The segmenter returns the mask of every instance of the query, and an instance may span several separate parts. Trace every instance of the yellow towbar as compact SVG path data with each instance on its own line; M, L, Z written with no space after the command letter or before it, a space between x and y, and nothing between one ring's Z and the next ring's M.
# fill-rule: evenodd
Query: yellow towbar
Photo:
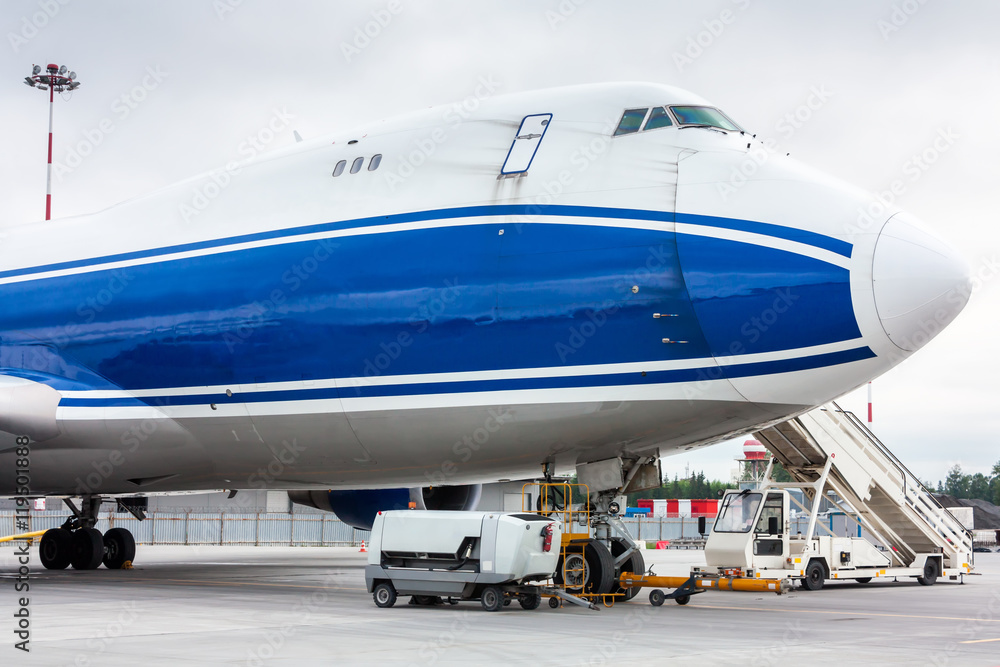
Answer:
M639 575L626 572L621 575L619 582L622 588L640 588L638 587L677 589L674 593L667 595L657 589L650 593L650 602L656 606L661 605L665 599L673 599L682 605L687 604L691 595L709 590L756 592L772 592L780 595L789 591L793 585L791 579L763 579L743 577L703 576L673 576Z
M47 530L42 530L10 536L0 538L0 543L23 539L30 539L42 536Z

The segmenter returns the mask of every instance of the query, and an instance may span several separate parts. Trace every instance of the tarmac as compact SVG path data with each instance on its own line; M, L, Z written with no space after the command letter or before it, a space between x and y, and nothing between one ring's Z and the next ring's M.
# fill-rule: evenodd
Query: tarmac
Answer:
M484 612L477 601L431 607L410 606L404 597L391 609L378 609L365 589L363 572L366 556L356 548L140 546L133 571L45 571L37 561L37 547L31 549L29 592L17 592L18 563L12 547L0 550L0 665L92 666L261 665L588 665L646 664L713 665L1000 665L1000 554L976 554L977 576L965 577L965 585L943 580L928 588L909 580L868 583L830 582L821 592L795 590L785 595L709 591L693 597L688 605L650 606L644 590L633 601L594 611L573 607L524 611L516 603L497 613ZM644 551L657 575L684 575L692 565L704 564L703 551ZM15 648L20 598L28 597L30 653Z

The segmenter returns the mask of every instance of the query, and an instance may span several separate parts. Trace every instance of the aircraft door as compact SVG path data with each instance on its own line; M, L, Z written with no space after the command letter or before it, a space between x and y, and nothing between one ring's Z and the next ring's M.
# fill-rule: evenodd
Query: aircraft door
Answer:
M552 118L552 114L536 114L527 116L522 121L501 170L501 175L513 175L527 172L533 160Z

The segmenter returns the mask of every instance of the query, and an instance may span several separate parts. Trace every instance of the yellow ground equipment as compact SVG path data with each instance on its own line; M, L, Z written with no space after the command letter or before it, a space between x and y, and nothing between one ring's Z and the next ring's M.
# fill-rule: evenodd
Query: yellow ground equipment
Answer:
M9 536L0 538L0 543L26 539L32 541L36 538L39 538L47 531L43 530Z
M650 603L659 607L666 599L673 599L682 606L689 602L692 595L709 590L759 592L773 592L780 595L789 591L792 587L792 581L788 579L764 579L744 577L706 576L673 576L637 575L629 573L622 573L619 584L624 588L636 588L643 587L654 588L649 595ZM662 588L672 588L676 589L673 593L667 594L663 593Z
M617 599L625 599L625 594L620 592L594 593L594 579L598 576L592 544L593 540L591 533L591 501L588 485L565 482L530 482L522 486L522 512L542 515L561 521L563 526L558 568L553 579L555 587L593 604L600 603L610 608ZM561 605L558 597L550 597L549 603L553 608ZM603 571L614 566L609 561Z

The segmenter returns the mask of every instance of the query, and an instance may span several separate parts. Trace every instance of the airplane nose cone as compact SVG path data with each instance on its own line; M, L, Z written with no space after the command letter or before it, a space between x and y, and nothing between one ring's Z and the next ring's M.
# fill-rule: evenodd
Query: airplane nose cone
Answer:
M890 219L883 228L877 241L873 261L873 285L876 308L883 328L891 341L902 350L914 351L924 345L953 320L965 306L971 293L970 266L956 251L917 222L902 214L897 214Z

